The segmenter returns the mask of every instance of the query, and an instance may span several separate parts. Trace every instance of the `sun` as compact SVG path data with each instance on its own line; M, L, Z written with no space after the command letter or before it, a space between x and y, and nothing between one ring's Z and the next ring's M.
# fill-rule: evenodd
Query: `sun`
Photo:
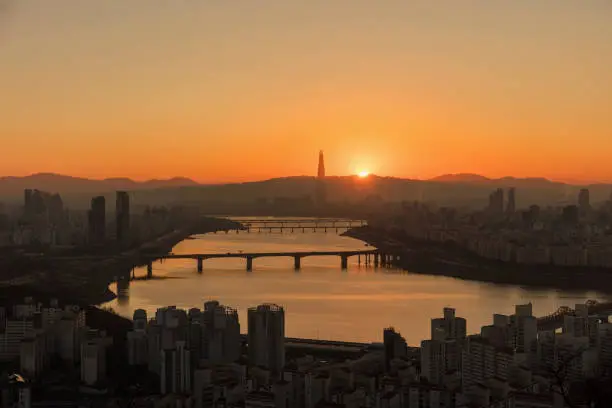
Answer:
M357 172L358 177L363 178L365 178L369 176L370 175L369 171L364 170Z

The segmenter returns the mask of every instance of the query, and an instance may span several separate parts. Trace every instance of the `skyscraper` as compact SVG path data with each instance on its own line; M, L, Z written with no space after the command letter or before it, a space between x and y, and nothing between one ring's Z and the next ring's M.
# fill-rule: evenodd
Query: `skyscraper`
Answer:
M407 355L407 345L405 340L393 327L389 327L391 328L384 329L383 335L384 341L385 365L386 372L390 370L390 365L391 361L395 358L404 357Z
M590 194L588 189L581 189L579 193L578 201L579 209L582 215L586 214L590 209Z
M118 242L124 242L128 238L130 225L130 201L128 193L124 191L118 191L116 194L116 237Z
M515 188L510 188L508 191L508 198L507 205L506 209L508 214L514 214L516 210L515 193Z
M89 227L89 242L92 244L99 244L104 242L106 235L105 201L103 196L93 197L91 204L91 208L88 215Z
M284 341L285 337L284 322L284 311L282 307L272 304L264 304L248 310L248 352L249 362L253 365L267 369L277 374L281 374L285 364L285 352Z
M489 204L488 209L491 214L499 215L503 213L504 205L504 193L503 189L499 188L489 195Z
M221 305L216 301L209 301L204 304L204 310L202 314L202 321L203 327L201 345L202 352L202 357L212 363L232 363L239 359L241 350L241 339L238 312L234 309Z
M325 178L325 172L324 155L322 149L319 153L318 172L318 178L321 179Z

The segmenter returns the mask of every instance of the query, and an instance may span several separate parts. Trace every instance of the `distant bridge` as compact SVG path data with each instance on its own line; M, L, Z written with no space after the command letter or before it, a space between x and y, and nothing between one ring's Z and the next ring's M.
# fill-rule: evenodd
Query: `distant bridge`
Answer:
M555 330L562 327L563 325L564 316L569 315L575 315L576 310L567 306L563 306L558 308L555 312L537 319L538 327L539 331ZM612 312L612 302L600 302L593 300L589 300L585 303L587 307L589 315L600 315L609 316Z
M364 263L368 264L372 263L376 266L381 265L386 265L400 259L395 255L391 255L382 253L376 249L370 250L336 251L279 252L258 252L246 253L242 252L232 253L210 253L188 254L172 254L147 255L147 275L152 277L153 269L153 263L155 260L176 259L192 259L197 261L197 270L200 274L203 270L203 261L208 259L229 258L241 258L246 260L246 271L253 271L253 260L257 258L272 257L290 257L294 258L294 268L297 270L301 269L301 262L302 258L316 256L336 256L340 258L342 269L348 269L348 258L358 256L361 264L361 257L364 256Z
M337 218L317 218L295 219L285 218L287 219L255 218L241 219L228 217L227 219L240 223L243 228L236 229L236 233L242 230L249 232L253 231L262 232L286 231L295 232L301 231L302 232L322 230L326 232L330 230L348 229L367 225L367 220L357 220Z

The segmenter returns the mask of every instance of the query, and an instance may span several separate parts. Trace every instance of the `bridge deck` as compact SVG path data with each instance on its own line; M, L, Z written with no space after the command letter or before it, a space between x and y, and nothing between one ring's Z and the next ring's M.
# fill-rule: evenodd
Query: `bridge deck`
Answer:
M374 254L378 253L378 250L357 250L355 251L306 251L284 252L270 252L248 253L244 252L238 253L213 253L191 254L174 254L152 255L147 257L159 259L196 259L200 258L204 259L219 258L245 258L250 257L254 258L263 257L296 257L319 256L350 256Z
M355 224L360 223L366 223L366 220L345 219L339 218L322 218L288 219L277 219L255 218L249 218L241 219L239 218L223 217L230 220L241 223L249 223L247 222L256 223L327 223L334 223L332 222L341 223L351 223Z

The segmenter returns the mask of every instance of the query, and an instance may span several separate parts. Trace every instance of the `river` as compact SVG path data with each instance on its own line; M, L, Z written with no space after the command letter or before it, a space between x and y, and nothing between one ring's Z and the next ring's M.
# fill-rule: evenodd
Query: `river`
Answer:
M512 314L515 304L532 302L535 315L545 315L564 305L572 306L588 299L598 299L604 296L597 293L534 289L467 281L452 278L414 274L396 269L359 265L357 257L350 258L348 270L341 271L339 257L304 257L300 271L295 271L292 258L255 258L252 272L246 272L245 259L212 259L203 261L203 273L198 274L195 260L169 260L154 263L154 279L144 280L146 267L134 270L137 280L123 280L110 288L119 292L118 298L106 304L130 319L135 309L146 309L151 317L157 308L172 305L182 308L202 307L205 301L214 299L238 309L243 333L247 330L247 308L264 302L282 305L285 309L287 336L296 337L368 342L381 341L384 327L393 326L405 337L409 345L416 345L430 336L430 318L441 316L443 307L455 307L458 315L467 319L468 332L473 333L479 332L481 325L490 324L494 313ZM291 233L226 233L200 235L181 242L172 249L175 254L198 253L312 251L351 250L368 249L363 242L331 232L300 232Z

